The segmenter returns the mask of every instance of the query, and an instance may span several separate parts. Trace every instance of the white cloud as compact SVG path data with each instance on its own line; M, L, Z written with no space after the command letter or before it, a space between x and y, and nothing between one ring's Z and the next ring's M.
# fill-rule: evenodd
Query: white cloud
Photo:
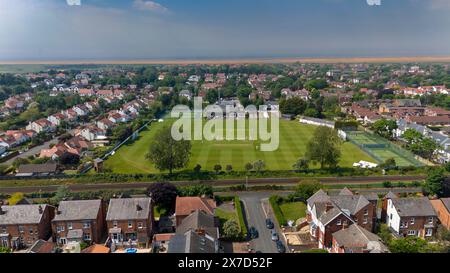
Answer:
M141 10L148 11L165 13L169 12L169 9L162 5L153 1L135 0L134 0L133 5L134 8Z
M430 2L431 8L436 9L450 8L450 1L448 0L430 0Z
M71 6L80 6L81 4L81 0L66 0L68 5Z

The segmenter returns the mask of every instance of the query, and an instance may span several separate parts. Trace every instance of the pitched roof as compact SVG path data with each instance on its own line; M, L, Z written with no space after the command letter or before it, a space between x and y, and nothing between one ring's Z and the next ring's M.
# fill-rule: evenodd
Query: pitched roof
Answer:
M441 198L442 203L444 204L448 211L450 211L450 198Z
M28 253L41 253L39 254L48 253L52 253L55 247L55 244L52 242L48 242L40 239L38 240L37 240L27 252Z
M384 198L389 199L395 199L399 197L391 191L389 191L388 194L386 194Z
M190 230L183 234L178 234L173 237L170 241L168 245L168 253L215 253L215 241L209 239Z
M345 195L340 195L338 196L334 196L330 197L334 204L336 204L340 209L344 211L348 211L351 215L355 215L358 212L363 208L369 204L369 202L364 196L360 195L355 195L351 196Z
M126 199L111 199L109 205L106 219L107 221L116 220L141 219L146 219L152 214L151 207L152 202L151 198L130 198Z
M102 245L95 244L81 251L81 253L105 254L110 253L111 249L107 247Z
M346 249L350 249L354 248L361 249L367 249L367 247L378 245L377 249L373 249L379 252L388 252L387 248L382 242L381 238L375 234L372 233L356 224L353 224L346 228L333 233L333 237L339 245L340 247L344 247Z
M340 195L348 196L352 196L353 194L353 192L346 187L340 191L339 194Z
M102 200L82 200L80 201L61 201L59 204L58 209L53 221L66 221L87 220L94 220L96 219L101 208Z
M57 166L57 164L55 163L47 163L45 164L24 164L19 166L18 173L51 173L56 172Z
M338 208L335 207L330 210L322 214L322 216L320 216L319 221L324 225L326 225L341 214L346 216L350 221L351 219L344 213Z
M216 208L216 204L214 200L206 198L198 197L177 197L176 200L176 205L175 214L178 216L189 215L193 212L197 210L201 210L209 214L213 215L214 213L214 209Z
M321 189L313 195L307 200L307 204L311 207L313 207L313 204L317 202L329 202L331 201L329 196L328 196L326 192L325 192Z
M1 206L0 221L0 225L28 224L35 224L40 223L43 214L41 212L45 211L45 210L48 205L17 205L13 206Z
M400 216L405 217L413 216L417 217L424 216L436 216L436 213L428 198L424 197L422 198L400 198L392 199L393 204L397 211Z
M215 217L212 215L200 210L197 210L182 220L182 222L176 229L177 233L184 233L190 230L196 231L199 230L203 230L209 235L214 238L218 238L218 231L216 225Z

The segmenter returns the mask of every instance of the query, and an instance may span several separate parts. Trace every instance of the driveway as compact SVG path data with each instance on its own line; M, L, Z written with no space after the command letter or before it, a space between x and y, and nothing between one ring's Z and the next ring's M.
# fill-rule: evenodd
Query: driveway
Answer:
M266 228L265 220L267 217L262 205L263 200L268 199L272 195L276 193L269 192L243 192L238 194L244 204L247 223L249 228L253 226L257 229L259 233L259 237L251 241L250 245L253 250L262 252L263 253L278 253L275 242L271 241L271 230ZM282 238L279 227L274 219L271 220L275 223L275 228L280 237L281 240ZM279 192L276 194L280 194Z
M14 161L15 159L20 158L26 158L33 155L39 154L42 149L48 149L51 144L57 144L58 142L58 138L56 137L44 143L43 144L32 148L27 151L24 152L0 164L5 165L11 165Z

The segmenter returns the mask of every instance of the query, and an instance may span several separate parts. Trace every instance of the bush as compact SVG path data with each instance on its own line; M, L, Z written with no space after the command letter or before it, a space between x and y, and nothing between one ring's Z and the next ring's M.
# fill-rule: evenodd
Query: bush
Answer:
M393 187L392 182L389 181L385 181L382 183L384 188L392 188Z
M272 207L274 214L279 224L283 226L287 225L287 222L283 215L283 214L279 205L282 201L283 200L280 196L274 195L269 198L269 202Z
M241 238L241 230L238 223L233 219L228 219L223 226L223 238L227 240L231 240L233 241L240 240Z
M243 237L247 237L248 232L247 227L245 223L245 218L244 218L242 205L239 197L235 196L237 197L234 197L234 203L236 211L238 216L239 224L241 229L241 233Z

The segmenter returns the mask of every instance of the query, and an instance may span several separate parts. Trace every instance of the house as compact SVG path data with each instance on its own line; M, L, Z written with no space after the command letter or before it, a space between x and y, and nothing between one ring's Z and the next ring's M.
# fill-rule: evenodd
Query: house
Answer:
M106 138L106 134L105 130L103 130L94 125L89 125L81 130L80 135L85 139L88 141L93 141L98 139L102 139Z
M90 111L89 110L85 105L81 104L79 105L77 105L71 108L77 113L78 116L84 116L88 115Z
M37 133L46 132L44 133L52 132L54 131L56 127L49 121L48 120L43 118L29 123L29 125L25 128L28 130L32 130L36 132Z
M115 124L110 120L105 118L103 119L102 119L96 123L98 127L99 128L105 131L106 131L113 128Z
M450 117L450 111L447 110L442 108L434 107L427 107L424 114L427 116L436 117L441 116L445 116Z
M19 166L16 176L49 176L57 173L57 164L55 163L47 163L43 164L24 164Z
M83 97L87 96L88 97L93 96L95 95L95 91L92 89L79 89L78 93L79 95L79 96Z
M336 196L330 196L321 189L307 200L307 222L309 223L311 236L317 240L319 244L319 248L331 249L332 245L332 234L342 229L348 228L351 224L357 224L369 231L373 231L375 226L377 201L372 198L369 199L362 195L356 195L347 189L345 189Z
M219 253L219 232L217 220L213 215L201 210L196 210L184 219L176 229L176 234L170 240L168 244L168 253Z
M450 198L440 198L442 199L432 200L430 201L433 207L437 214L439 221L446 229L450 230Z
M78 150L67 147L62 143L60 143L56 145L49 149L41 149L39 157L42 158L50 158L53 160L57 160L63 156L64 154L69 153L74 154L80 156L80 154Z
M125 123L129 121L130 119L127 115L117 112L113 112L109 114L109 118L108 119L114 123Z
M356 224L354 224L345 229L342 229L332 234L333 240L331 250L332 253L388 253L389 251L387 247L383 243L381 238L375 234L370 232L364 228Z
M214 215L215 209L217 207L215 201L212 199L200 197L176 197L176 206L175 210L176 224L177 228L181 224L183 220L194 212L198 210L202 211L210 215Z
M102 200L82 200L78 201L61 201L55 213L55 217L52 221L52 225L53 235L56 241L60 245L65 245L70 241L93 243L100 243L105 229L105 207Z
M31 140L31 138L35 136L36 133L34 131L30 130L7 130L5 134L6 136L14 138L14 144L16 145L20 145L30 140Z
M450 124L450 116L443 115L441 116L407 116L405 119L409 122L415 123L420 125L429 126L449 126Z
M193 96L192 92L189 90L182 90L181 92L180 90L179 96L182 97L187 98L185 99L191 100Z
M26 205L4 206L0 205L0 246L15 249L32 246L38 239L47 240L51 237L51 220L54 214L54 208L48 205Z
M431 237L434 233L437 227L437 215L429 199L425 197L421 198L398 198L388 199L387 202L386 223L395 234L406 237L406 236Z
M98 90L96 93L97 96L102 98L107 97L114 96L114 92L111 90Z
M321 119L314 118L308 117L301 117L300 119L300 123L302 123L317 126L323 126L328 127L334 129L335 127L335 122Z
M109 237L112 246L143 246L148 247L152 237L154 224L153 205L151 198L131 198L127 199L111 199L109 205L106 219Z
M66 119L66 116L64 114L60 113L56 113L48 117L47 120L50 121L53 126L60 126L62 122Z

